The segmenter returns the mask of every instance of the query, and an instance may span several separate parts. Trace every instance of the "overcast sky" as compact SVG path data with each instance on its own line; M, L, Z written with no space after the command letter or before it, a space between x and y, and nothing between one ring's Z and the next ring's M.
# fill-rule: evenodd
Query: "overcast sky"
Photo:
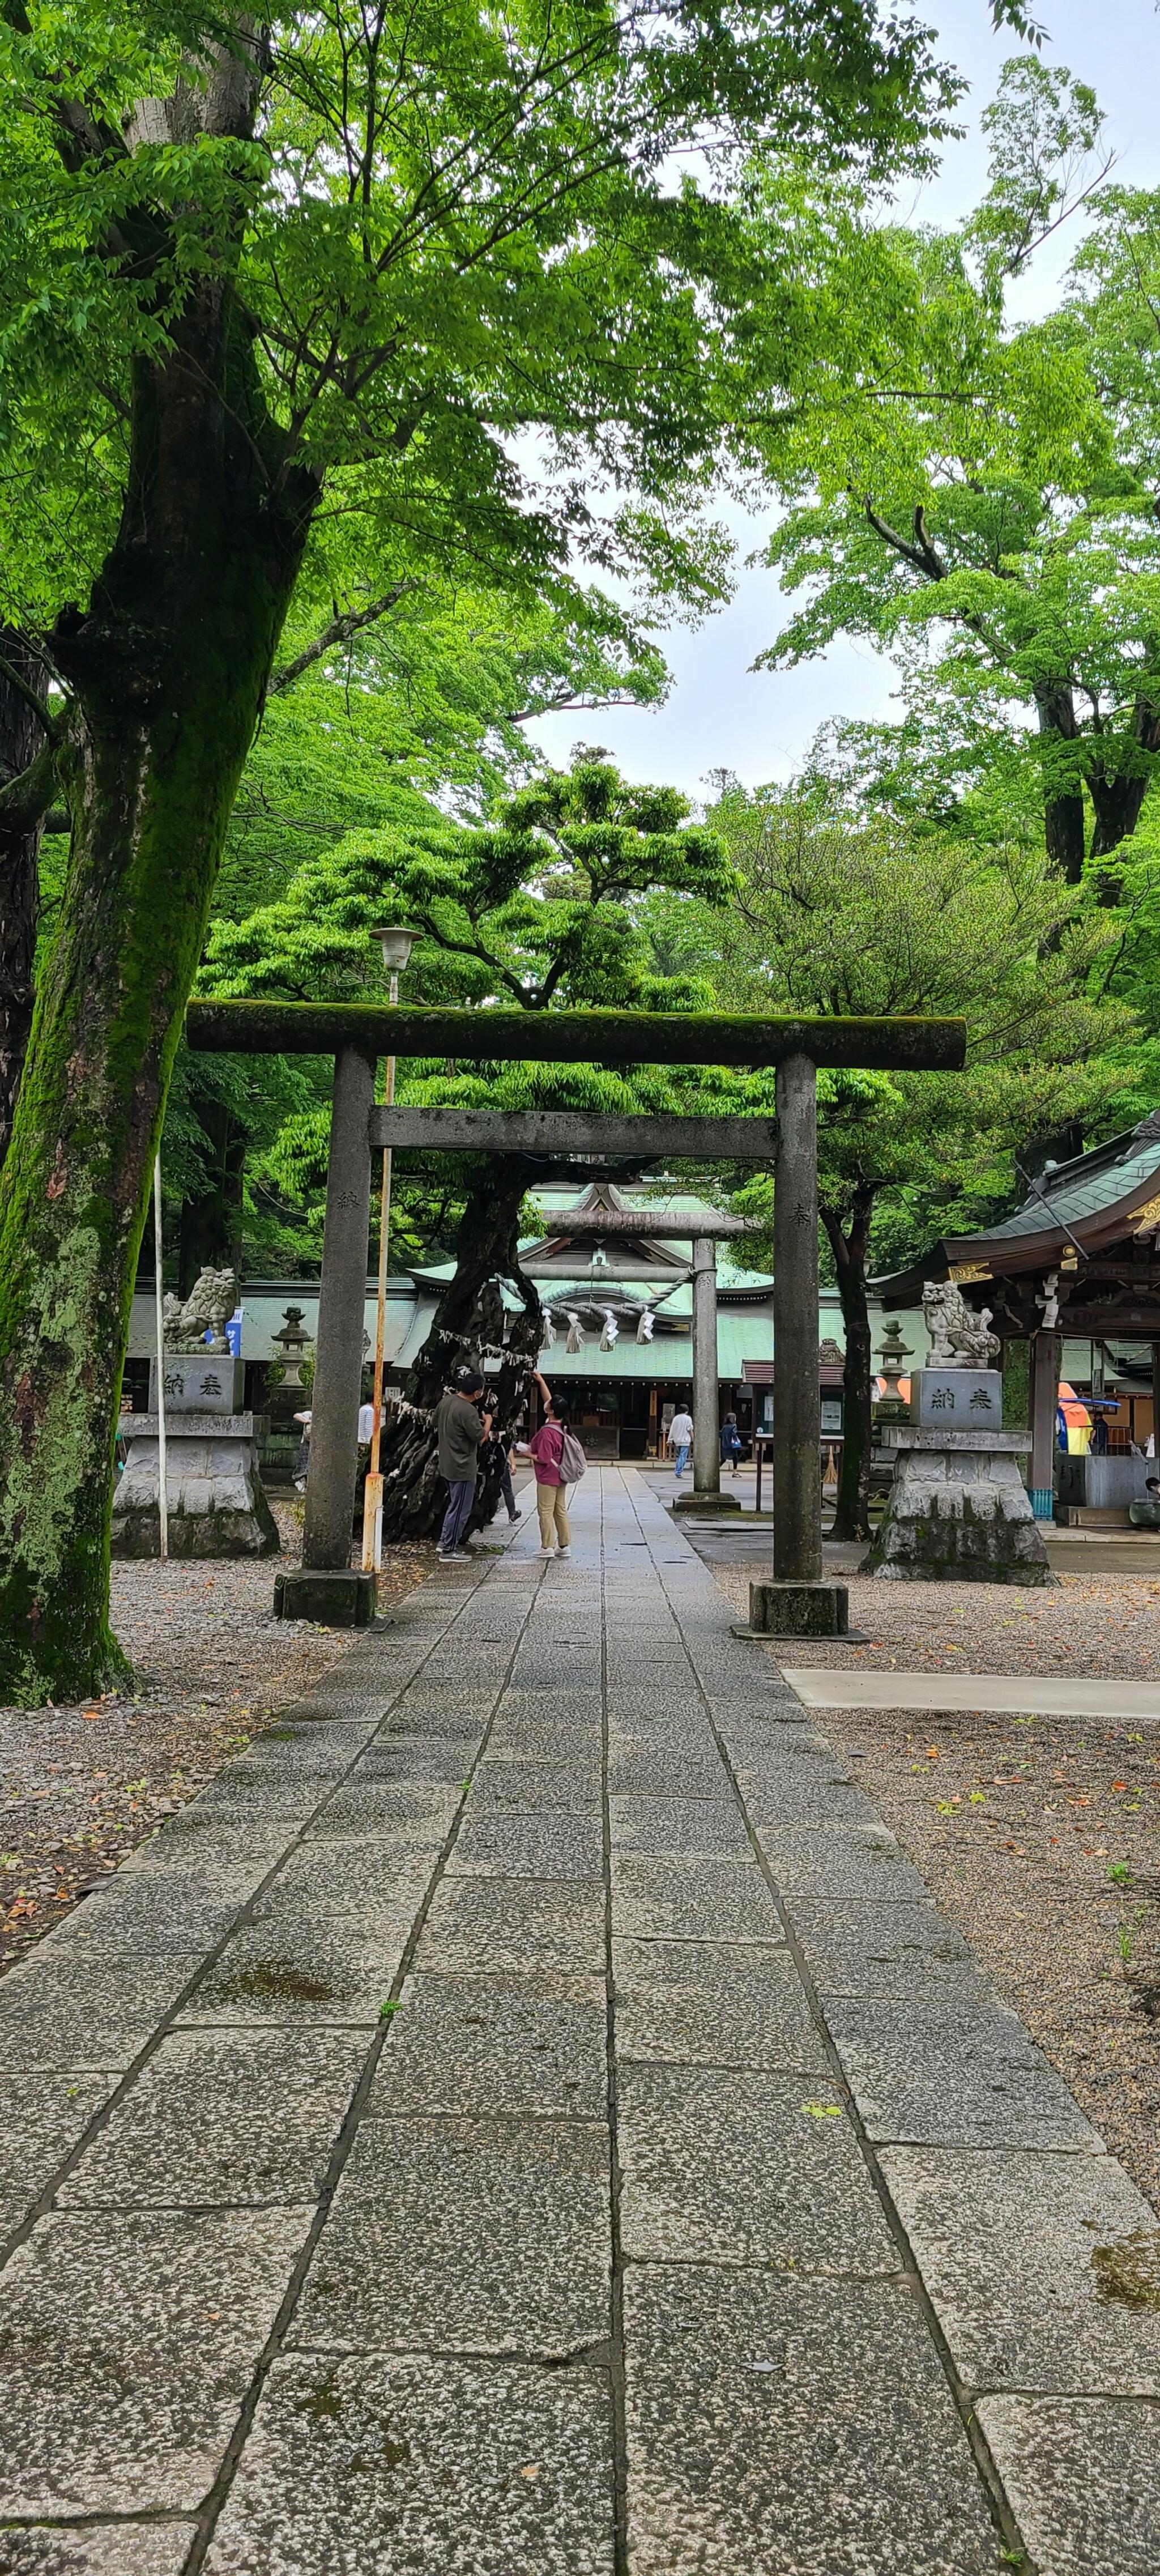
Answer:
M784 672L753 672L749 667L783 621L784 605L768 570L742 571L731 606L692 633L679 629L661 639L675 680L664 708L546 718L531 729L551 756L564 761L576 739L597 739L638 779L666 780L697 796L710 769L725 766L751 785L790 775L820 724L830 716L887 717L892 711L890 666L865 646L840 643L812 664ZM1107 117L1106 136L1117 157L1115 177L1137 185L1160 185L1160 142L1157 138L1156 88L1160 65L1160 20L1154 0L1039 0L1034 13L1048 31L1044 58L1091 82ZM903 209L931 220L953 222L973 205L985 181L985 157L977 131L977 116L993 93L1000 64L1016 47L991 32L988 0L929 0L923 13L937 29L942 51L970 81L960 115L969 132L947 150L940 173ZM1036 264L1024 308L1047 307L1069 254L1067 233ZM743 555L762 543L763 524L730 518Z

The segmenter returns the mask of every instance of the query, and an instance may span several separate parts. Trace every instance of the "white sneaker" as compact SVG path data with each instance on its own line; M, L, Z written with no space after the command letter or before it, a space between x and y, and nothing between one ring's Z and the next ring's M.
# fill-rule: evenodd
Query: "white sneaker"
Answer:
M556 1552L555 1548L542 1546L539 1551L540 1557L546 1559L554 1558Z
M558 1548L556 1552L558 1559L565 1559L570 1557L570 1546L565 1545Z

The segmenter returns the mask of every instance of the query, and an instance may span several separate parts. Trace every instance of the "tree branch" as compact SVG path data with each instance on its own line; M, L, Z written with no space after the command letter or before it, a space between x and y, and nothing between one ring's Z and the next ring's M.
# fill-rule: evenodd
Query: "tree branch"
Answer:
M63 736L62 727L44 700L15 666L0 653L0 673L38 719L50 744L58 749Z
M334 646L348 641L355 634L386 615L400 599L421 586L414 577L398 581L388 593L362 610L347 612L336 618L292 661L273 674L268 684L268 696L281 694Z
M58 791L57 762L59 745L55 739L44 744L26 769L0 787L0 831L7 833L30 833L50 809Z

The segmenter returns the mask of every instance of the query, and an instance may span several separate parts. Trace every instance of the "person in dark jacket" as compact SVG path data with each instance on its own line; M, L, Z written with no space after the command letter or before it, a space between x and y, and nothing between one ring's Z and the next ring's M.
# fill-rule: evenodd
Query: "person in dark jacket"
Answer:
M721 1426L720 1441L720 1463L730 1465L735 1476L743 1447L735 1413L729 1412Z
M468 1553L460 1544L471 1510L476 1488L479 1446L491 1435L492 1415L478 1413L478 1399L483 1393L483 1377L467 1367L460 1374L455 1388L446 1391L435 1412L439 1469L449 1485L448 1501L439 1541L439 1559L444 1562L463 1558Z

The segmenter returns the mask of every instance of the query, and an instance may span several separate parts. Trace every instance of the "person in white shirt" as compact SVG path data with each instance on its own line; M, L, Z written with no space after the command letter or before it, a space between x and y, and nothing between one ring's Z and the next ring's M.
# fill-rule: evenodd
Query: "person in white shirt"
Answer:
M675 1480L681 1480L688 1458L694 1435L693 1421L687 1410L682 1407L673 1417L669 1426L668 1443L675 1456Z
M367 1401L360 1406L358 1418L358 1446L369 1448L373 1437L375 1418L375 1408L372 1402Z

